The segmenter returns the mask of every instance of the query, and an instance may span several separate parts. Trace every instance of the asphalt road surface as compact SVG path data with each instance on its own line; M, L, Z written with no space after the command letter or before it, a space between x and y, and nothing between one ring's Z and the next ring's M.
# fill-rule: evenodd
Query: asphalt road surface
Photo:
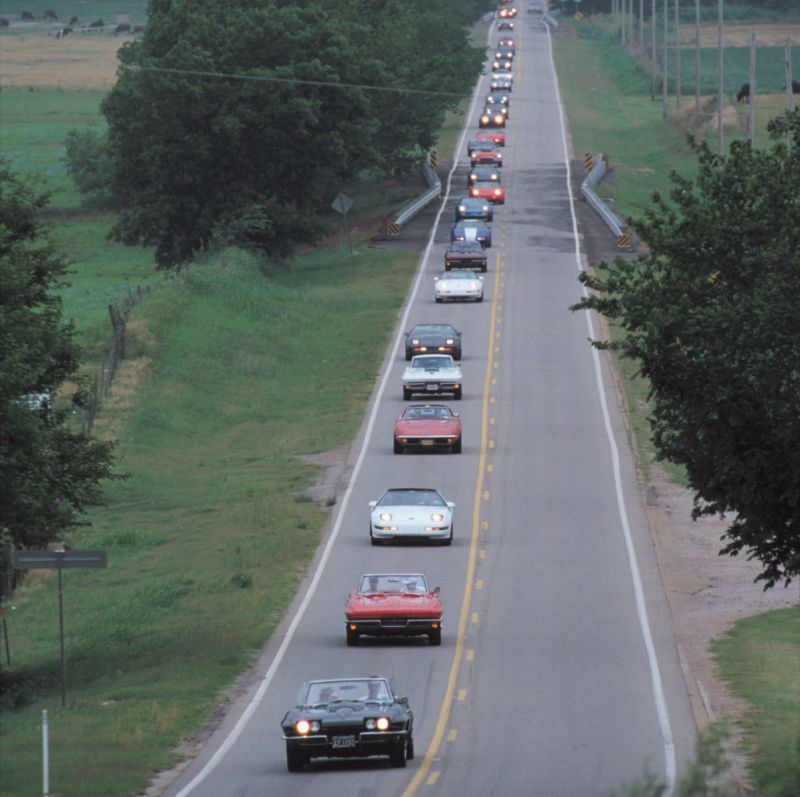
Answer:
M420 322L451 322L464 333L464 399L446 402L461 412L464 428L463 454L392 454L392 424L403 405L400 379L405 363L400 341L387 355L365 428L363 453L354 445L351 482L312 571L261 659L261 677L238 703L203 750L168 789L169 795L204 797L266 795L374 795L378 797L506 795L607 795L648 768L668 780L692 751L694 729L664 597L609 372L587 342L590 332L586 315L567 311L581 297L577 275L580 259L575 240L559 100L548 34L539 17L520 15L505 166L506 205L496 208L484 304L434 304L433 277L441 269L453 216L453 203L464 191L468 163L464 146L430 249L424 254L399 333ZM391 769L387 759L314 761L303 773L288 774L279 721L294 703L302 679L372 675L393 676L398 694L406 695L415 714L416 758L404 769ZM426 640L363 640L358 648L345 647L343 603L362 572L425 571L430 584L441 586L445 615L443 646L429 647ZM375 548L368 543L368 503L389 486L434 486L456 505L453 547L409 543ZM477 130L478 109L474 102L467 131ZM489 87L485 75L475 95L481 100Z

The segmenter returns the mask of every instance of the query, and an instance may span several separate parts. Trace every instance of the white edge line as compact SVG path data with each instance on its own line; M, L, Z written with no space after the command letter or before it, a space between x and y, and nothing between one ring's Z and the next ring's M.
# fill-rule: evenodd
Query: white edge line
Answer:
M186 797L212 773L236 742L263 699L280 665L309 604L315 593L340 530L351 495L361 469L372 434L378 411L391 371L391 365L396 359L410 311L425 273L438 225L450 195L453 175L458 166L460 153L473 115L483 76L482 74L475 87L463 130L453 157L453 164L448 176L445 194L431 229L427 245L420 259L416 278L398 325L398 330L389 363L376 390L361 448L348 485L338 509L334 525L307 591L285 634L282 642L255 695L234 726L214 754L192 780L177 793L174 797Z
M648 658L654 699L664 746L667 787L665 797L671 797L674 791L676 776L676 761L675 748L664 689L648 616L642 583L631 532L622 487L619 451L613 432L605 392L598 350L592 346L592 355L599 398L612 460L617 504L623 531L634 592L639 623ZM559 110L564 157L567 173L567 183L575 244L575 255L578 271L582 270L580 246L571 180L571 168L567 144L565 115L555 66L551 32L548 26L548 39L550 59ZM590 338L596 339L592 313L585 312ZM588 296L587 286L582 286L583 295Z

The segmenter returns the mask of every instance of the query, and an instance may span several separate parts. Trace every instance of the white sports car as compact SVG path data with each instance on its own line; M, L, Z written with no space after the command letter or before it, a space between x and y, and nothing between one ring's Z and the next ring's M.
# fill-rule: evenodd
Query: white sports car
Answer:
M410 400L414 394L434 395L451 394L458 400L462 398L462 370L455 362L452 355L418 355L414 356L402 375L403 395L404 400Z
M472 300L478 302L483 302L483 277L472 270L464 269L455 269L443 272L435 277L435 301L439 303L449 300Z
M370 540L373 545L379 545L385 540L410 537L422 537L438 541L444 545L450 545L453 538L453 517L454 503L446 501L437 490L429 488L391 488L386 490L378 500L368 503L371 511L370 530Z

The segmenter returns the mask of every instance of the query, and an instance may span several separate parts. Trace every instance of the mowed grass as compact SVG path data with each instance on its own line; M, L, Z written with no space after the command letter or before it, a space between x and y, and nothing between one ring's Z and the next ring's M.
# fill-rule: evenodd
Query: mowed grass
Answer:
M129 356L100 420L100 431L120 437L119 467L131 477L107 489L108 506L91 514L92 525L71 541L74 548L102 548L109 552L108 570L66 573L67 710L59 708L57 603L54 578L36 573L17 595L9 626L14 669L3 674L4 714L0 739L5 765L0 794L18 797L39 794L41 709L50 709L52 791L61 795L125 795L142 791L150 774L172 763L171 748L197 728L274 628L318 542L328 510L307 498L306 492L318 471L301 457L346 445L356 432L386 344L417 259L417 253L375 250L359 246L351 256L341 249L308 252L280 270L233 251L187 270L137 308Z
M634 216L650 205L651 192L668 190L670 169L689 177L697 173L694 158L685 142L686 116L662 119L660 104L649 100L649 79L620 47L593 36L556 37L556 59L575 153L606 151L614 168L611 183L602 187L602 192L613 197L619 210ZM720 671L736 693L750 704L743 717L754 784L765 797L795 797L800 791L800 607L747 618L736 624L729 635L713 644ZM636 363L616 358L631 422L633 442L644 477L649 479L654 453L647 420L649 383L638 375ZM756 146L768 146L766 123L771 111L781 113L782 97L759 98L757 109ZM741 138L747 111L743 104L735 110L738 126L725 132ZM664 462L672 479L686 481L681 468ZM612 326L611 336L620 332Z
M752 756L751 776L756 792L764 797L796 797L800 792L800 606L759 615L739 621L729 633L713 642L712 648L720 673L735 694L749 703L750 707L741 722L748 749Z

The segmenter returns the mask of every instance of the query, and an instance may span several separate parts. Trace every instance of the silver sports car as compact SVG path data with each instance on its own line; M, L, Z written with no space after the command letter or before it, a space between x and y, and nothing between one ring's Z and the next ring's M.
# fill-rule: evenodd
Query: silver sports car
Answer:
M483 302L483 277L474 271L466 269L454 269L449 271L445 271L435 277L435 302L440 303L449 300L459 300Z
M415 355L402 375L403 395L404 400L410 400L414 394L435 395L451 394L457 400L462 398L462 370L455 362L452 355Z
M437 541L445 545L450 545L453 538L453 517L454 503L446 501L437 490L429 488L391 488L386 490L378 500L369 503L371 512L370 527L370 540L373 545L381 544L385 540L410 537L422 537Z

